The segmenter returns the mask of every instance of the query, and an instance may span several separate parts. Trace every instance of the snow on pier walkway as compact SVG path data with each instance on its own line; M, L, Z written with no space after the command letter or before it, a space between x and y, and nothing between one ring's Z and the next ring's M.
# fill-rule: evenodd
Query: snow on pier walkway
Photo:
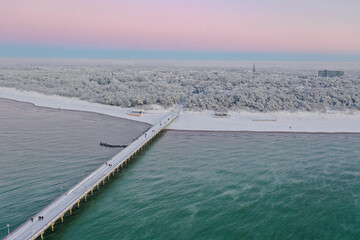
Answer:
M113 175L129 161L130 161L131 157L139 151L162 130L168 126L180 113L180 109L176 109L171 112L161 121L150 128L138 138L109 160L106 165L104 163L96 170L50 204L35 215L32 220L30 219L23 224L6 237L3 239L10 240L17 239L21 240L28 239L35 239L39 237L43 238L44 232L51 227L53 231L55 223L59 220L63 221L64 215L69 212L70 216L72 214L72 210L77 204L78 208L82 199L86 200L89 194L93 195L94 189L98 190L101 183L105 185L105 179L109 180L111 175ZM43 219L39 220L39 216L43 216Z

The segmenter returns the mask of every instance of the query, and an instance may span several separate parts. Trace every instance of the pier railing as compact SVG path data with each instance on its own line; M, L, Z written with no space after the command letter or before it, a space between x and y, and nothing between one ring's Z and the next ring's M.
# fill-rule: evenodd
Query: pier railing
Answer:
M84 200L86 201L89 194L92 196L94 191L99 189L101 184L104 185L107 179L109 182L111 175L113 175L126 165L133 157L138 152L148 144L162 130L168 126L179 114L181 110L178 108L171 112L159 122L151 127L145 132L125 148L109 160L106 165L104 163L94 171L48 205L32 217L32 219L25 222L4 239L8 240L19 239L35 239L39 237L42 239L46 230L51 227L52 231L54 231L54 225L60 218L63 223L64 217L68 211L71 216L73 207L76 205L80 208L80 201ZM43 216L43 220L39 219Z

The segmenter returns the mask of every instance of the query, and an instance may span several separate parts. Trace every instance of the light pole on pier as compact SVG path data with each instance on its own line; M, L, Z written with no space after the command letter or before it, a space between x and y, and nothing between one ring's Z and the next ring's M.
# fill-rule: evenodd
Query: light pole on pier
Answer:
M61 195L63 192L63 187L61 185Z
M10 225L8 223L7 225L8 231L8 235L10 235L10 228L9 230Z

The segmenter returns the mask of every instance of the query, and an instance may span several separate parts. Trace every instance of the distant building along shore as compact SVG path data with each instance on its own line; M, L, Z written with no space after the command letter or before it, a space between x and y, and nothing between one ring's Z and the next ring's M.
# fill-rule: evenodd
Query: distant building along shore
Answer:
M337 77L344 76L344 71L331 71L325 70L321 70L318 72L318 76L325 77Z

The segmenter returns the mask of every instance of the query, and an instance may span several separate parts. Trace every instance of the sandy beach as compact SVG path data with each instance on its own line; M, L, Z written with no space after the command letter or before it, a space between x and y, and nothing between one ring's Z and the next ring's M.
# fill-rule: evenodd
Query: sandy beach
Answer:
M194 112L192 111L183 111L180 115L167 129L172 130L209 131L240 131L263 132L292 132L315 133L360 133L360 112L334 112L328 111L328 113L298 112L292 113L288 112L256 113L243 111L235 112L229 112L230 117L219 118L215 118L213 111ZM170 109L165 109L159 106L153 106L153 110L147 110L140 116L130 116L131 112L139 109L125 108L105 105L77 99L58 96L50 96L42 94L36 92L22 91L11 88L0 87L0 98L4 98L18 101L31 103L37 106L50 108L92 112L122 118L153 124L159 121Z

